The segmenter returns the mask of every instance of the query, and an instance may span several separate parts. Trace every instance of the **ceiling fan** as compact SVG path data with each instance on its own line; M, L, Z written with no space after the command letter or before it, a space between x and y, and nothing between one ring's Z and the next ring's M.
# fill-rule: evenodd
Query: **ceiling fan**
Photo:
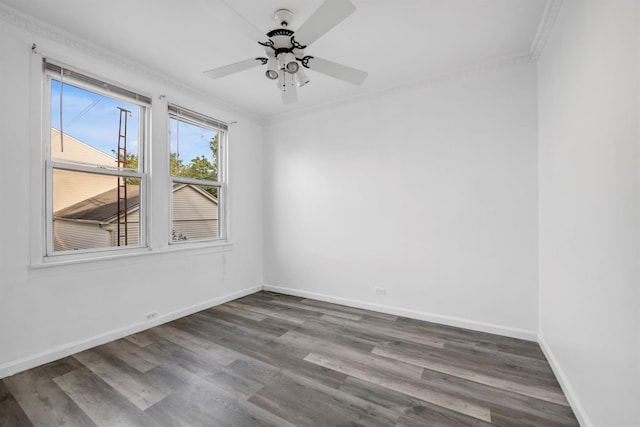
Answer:
M315 41L355 11L355 6L348 0L327 0L295 31L288 28L294 14L288 9L279 9L274 14L274 18L280 27L272 30L265 34L223 1L219 1L222 10L218 10L218 18L224 20L264 47L266 57L256 57L203 72L211 78L219 78L257 66L266 65L265 75L268 79L276 81L284 104L297 102L296 87L302 87L310 81L304 69L309 69L357 85L362 84L368 75L366 72L327 60L305 54L305 49Z

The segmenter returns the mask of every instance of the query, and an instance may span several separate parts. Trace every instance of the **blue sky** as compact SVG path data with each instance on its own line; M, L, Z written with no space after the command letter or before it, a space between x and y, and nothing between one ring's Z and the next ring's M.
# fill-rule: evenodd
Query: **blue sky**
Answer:
M138 106L85 90L65 83L63 88L62 105L62 114L63 132L113 157L113 150L117 150L119 121L120 113L118 107L123 108L132 112L127 125L127 151L138 156L140 110ZM209 141L215 136L216 132L183 122L171 120L170 127L170 139L171 153L179 149L179 158L183 160L184 164L188 165L193 158L204 155L212 161L212 156L209 146ZM52 79L51 96L51 126L56 129L60 129L60 82Z
M210 140L215 136L217 132L174 119L170 119L170 144L172 153L178 152L179 158L183 160L184 166L188 165L193 158L203 155L213 162L212 154L209 144Z

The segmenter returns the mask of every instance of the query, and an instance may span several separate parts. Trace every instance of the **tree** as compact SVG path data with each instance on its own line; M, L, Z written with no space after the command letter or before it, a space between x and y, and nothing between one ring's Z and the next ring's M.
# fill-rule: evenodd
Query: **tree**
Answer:
M209 144L212 154L212 161L208 159L205 155L198 156L193 159L185 166L182 159L179 159L177 153L170 153L169 162L170 160L170 172L171 176L175 176L184 177L202 180L218 181L218 156L219 144L218 133L210 140ZM138 166L138 156L131 153L127 153L126 158L126 167L137 170ZM217 188L207 187L203 189L215 197L219 196ZM139 185L139 179L128 178L126 183L134 185ZM115 157L117 155L115 150L112 151Z
M218 133L210 140L209 144L212 154L212 161L205 156L198 156L193 159L185 166L182 160L178 158L176 153L171 153L170 158L170 170L172 176L177 176L203 180L218 181L218 150L219 144ZM218 196L217 188L207 187L203 189L216 197Z
M200 156L191 160L188 166L182 169L180 176L184 176L196 179L209 180L215 181L217 173L216 168L205 156Z
M138 170L138 156L131 153L127 153L125 159L126 159L125 164L125 168L129 169ZM140 180L136 178L127 178L126 181L127 184L135 185L139 185ZM111 150L115 157L116 155L117 157L116 150Z
M183 176L180 171L184 168L183 164L183 160L179 159L176 153L170 153L170 172L171 176Z

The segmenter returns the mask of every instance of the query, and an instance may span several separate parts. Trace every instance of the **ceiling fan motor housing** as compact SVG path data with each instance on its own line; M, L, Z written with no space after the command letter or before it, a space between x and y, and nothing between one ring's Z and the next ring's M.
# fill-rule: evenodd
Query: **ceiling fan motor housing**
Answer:
M301 65L296 62L304 57L304 50L306 46L302 45L295 40L293 31L286 28L278 28L267 33L269 39L266 43L258 42L265 47L267 56L276 58L278 62L278 68L283 69L289 73L293 73L297 72Z
M293 18L293 14L290 10L286 9L278 9L274 14L274 18L279 25L283 27L288 27L290 23L291 23Z

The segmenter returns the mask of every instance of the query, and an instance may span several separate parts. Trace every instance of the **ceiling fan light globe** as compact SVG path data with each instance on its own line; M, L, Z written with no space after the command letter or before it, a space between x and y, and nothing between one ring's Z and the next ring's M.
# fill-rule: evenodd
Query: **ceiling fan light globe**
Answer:
M294 75L296 83L297 83L298 87L300 87L304 86L310 82L310 80L307 75L303 68L300 68L296 74Z
M265 72L265 76L269 79L271 80L275 80L278 79L279 75L279 74L276 70L272 70L270 69Z
M297 81L298 87L302 87L309 83L311 81L307 78L303 79L298 79Z
M300 68L298 63L295 61L291 61L286 64L286 68L285 66L287 72L293 74L297 72L298 72L299 68Z

